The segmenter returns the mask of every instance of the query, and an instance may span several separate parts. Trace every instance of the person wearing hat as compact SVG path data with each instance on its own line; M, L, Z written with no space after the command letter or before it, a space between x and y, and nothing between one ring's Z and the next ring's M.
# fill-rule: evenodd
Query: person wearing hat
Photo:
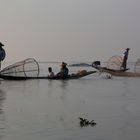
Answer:
M63 62L62 62L60 71L61 72L57 73L57 76L63 79L67 78L69 73L69 69L67 67L67 63Z
M6 54L4 49L1 47L5 46L0 42L0 70L1 68L1 60L2 62L5 58Z
M124 53L123 61L122 64L121 68L124 70L128 69L127 68L127 62L129 51L131 49L127 48Z

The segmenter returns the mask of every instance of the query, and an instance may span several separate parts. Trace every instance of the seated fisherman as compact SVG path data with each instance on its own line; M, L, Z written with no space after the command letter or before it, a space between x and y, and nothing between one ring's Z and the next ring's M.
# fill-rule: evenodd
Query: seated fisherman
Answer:
M56 75L59 77L64 78L64 79L68 77L69 71L68 67L67 69L67 64L64 62L62 62L60 72Z
M48 77L52 78L53 77L55 76L53 70L52 72L52 67L48 67L48 73L49 71Z

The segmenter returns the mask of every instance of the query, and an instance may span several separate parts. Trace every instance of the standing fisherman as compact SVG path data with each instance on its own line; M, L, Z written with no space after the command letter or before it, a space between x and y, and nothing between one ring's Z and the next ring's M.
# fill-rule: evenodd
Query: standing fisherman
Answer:
M129 51L131 49L127 48L124 53L124 55L123 62L121 68L122 66L123 70L126 70L127 68L127 62Z
M6 54L4 49L1 47L5 46L0 42L0 71L1 69L1 60L2 62L5 58Z

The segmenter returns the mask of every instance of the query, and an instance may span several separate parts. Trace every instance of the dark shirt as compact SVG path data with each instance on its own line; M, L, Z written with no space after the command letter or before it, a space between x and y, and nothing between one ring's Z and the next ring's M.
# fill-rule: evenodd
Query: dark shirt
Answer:
M6 55L5 51L1 46L0 49L0 61L3 61L4 60Z
M63 78L67 78L69 73L69 69L66 67L62 67L60 71L57 75L59 77Z
M127 59L128 57L129 51L127 49L124 53L124 58Z
M61 72L63 76L63 77L67 77L69 72L68 68L67 67L63 67L65 68L62 68Z

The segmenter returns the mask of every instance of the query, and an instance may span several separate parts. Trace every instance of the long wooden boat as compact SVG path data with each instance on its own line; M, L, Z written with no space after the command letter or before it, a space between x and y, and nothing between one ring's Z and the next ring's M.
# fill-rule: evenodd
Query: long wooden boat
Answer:
M46 77L48 76L44 77L40 77L36 76L38 77L33 77L19 76L5 75L0 74L0 78L4 79L5 80L21 80L36 79L43 79L58 80L64 80L73 79L77 79L87 76L91 74L96 73L96 71L85 71L81 73L71 74L67 76L69 77L64 78L56 76L52 77Z
M112 75L113 76L127 77L140 77L140 73L137 73L124 70L117 70L111 69L104 67L99 66L101 65L92 65L92 67L93 67L99 71L102 72L108 73Z

